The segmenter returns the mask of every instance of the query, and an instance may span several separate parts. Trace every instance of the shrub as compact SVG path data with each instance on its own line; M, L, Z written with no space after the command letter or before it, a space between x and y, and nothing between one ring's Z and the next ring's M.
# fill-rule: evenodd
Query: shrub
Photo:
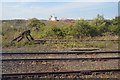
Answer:
M44 23L39 20L35 18L31 18L33 19L29 19L27 23L27 26L31 28L34 28L39 29L43 26L45 26L45 23Z

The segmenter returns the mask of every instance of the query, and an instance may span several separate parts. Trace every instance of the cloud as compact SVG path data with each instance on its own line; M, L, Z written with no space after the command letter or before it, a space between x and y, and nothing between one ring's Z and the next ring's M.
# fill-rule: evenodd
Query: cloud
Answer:
M56 14L55 15L60 17L64 17L68 18L69 17L73 17L75 18L80 16L84 16L83 18L89 15L89 13L93 15L91 16L90 14L89 18L90 16L92 17L96 15L94 14L100 13L98 12L102 13L106 12L105 11L100 10L98 10L102 8L104 10L106 7L106 11L110 7L107 5L114 5L112 4L108 4L100 5L104 3L96 2L78 2L80 3L74 2L60 2L62 3L54 2L33 2L35 3L31 2L7 2L3 3L2 11L3 15L3 19L8 18L28 18L26 19L35 17L37 18L41 18L48 19L50 15ZM110 13L111 15L113 14L111 13ZM112 10L112 7L111 8Z

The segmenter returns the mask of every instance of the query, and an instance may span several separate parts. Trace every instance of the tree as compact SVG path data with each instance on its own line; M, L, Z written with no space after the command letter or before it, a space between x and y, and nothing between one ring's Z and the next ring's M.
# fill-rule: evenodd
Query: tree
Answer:
M52 29L53 33L54 31L54 35L56 35L58 37L59 36L63 37L64 35L63 31L59 28L55 27L53 28Z
M104 16L99 14L98 13L96 17L93 21L93 23L96 25L94 26L98 26L101 25L104 21Z
M27 23L27 26L31 28L34 28L39 30L42 26L45 26L45 23L44 23L39 20L35 18L31 18L33 19L29 19Z
M75 36L73 35L77 34L75 27L72 25L67 25L65 26L64 26L62 31L63 31L65 35L70 36Z
M95 36L97 32L96 33L96 28L92 27L88 22L88 21L83 20L79 20L75 25L77 33L77 36L82 36L80 37L87 36Z
M111 20L111 24L112 23L110 27L110 31L111 31L113 35L118 35L119 34L120 36L120 25L119 27L120 23L120 16L119 16L115 17L115 18Z
M112 20L113 25L118 25L118 21L120 20L118 20L120 17L120 16L118 17L116 17L113 19Z
M92 25L95 29L96 27L97 35L103 36L101 35L105 34L103 33L110 32L110 28L109 30L111 23L111 21L109 20L105 20L103 15L100 15L98 14L95 19L91 21L91 27Z

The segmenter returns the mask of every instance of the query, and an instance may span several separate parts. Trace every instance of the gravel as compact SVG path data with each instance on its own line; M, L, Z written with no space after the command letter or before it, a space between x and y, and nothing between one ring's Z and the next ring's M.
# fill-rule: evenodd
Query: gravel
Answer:
M92 61L76 60L62 60L46 61L41 60L31 61L33 60L29 61L25 61L24 60L20 61L3 61L2 64L2 69L3 73L17 73L26 72L24 73L33 72L38 72L53 71L64 71L69 70L67 71L76 70L86 70L91 69L89 70L104 69L116 69L120 68L118 66L119 60L115 60L99 61Z
M104 57L102 58L107 57L119 57L119 54L117 53L112 53L108 54L110 53L95 54L33 54L35 53L31 54L21 54L23 53L19 54L14 54L10 53L12 54L5 54L7 55L3 54L2 57L2 59L35 59L48 58L100 58Z

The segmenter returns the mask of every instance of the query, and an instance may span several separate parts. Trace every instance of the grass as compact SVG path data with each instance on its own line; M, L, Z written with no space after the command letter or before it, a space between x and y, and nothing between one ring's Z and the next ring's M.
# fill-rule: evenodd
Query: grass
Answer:
M4 36L2 33L1 37L2 35L2 48L3 52L37 52L44 51L49 50L47 51L54 49L59 50L69 48L94 48L109 49L118 49L118 43L116 42L106 41L108 42L101 41L97 42L99 41L83 41L86 40L117 40L118 37L116 36L103 36L99 37L101 36L97 37L86 37L78 39L74 39L74 38L69 36L67 37L61 38L51 37L51 39L62 40L66 39L66 43L60 43L60 42L57 44L52 43L42 44L34 44L27 41L29 40L25 39L18 43L11 43L12 40L20 34L19 30L21 31L25 29L19 28L16 30L16 28L12 28L10 29L5 29L4 31L8 33L4 33ZM37 39L40 39L41 35L40 37L39 32L34 33L36 34L32 34L32 36L38 36L33 38ZM83 40L82 42L78 40Z
M9 43L9 46L3 48L3 52L36 52L47 51L51 51L56 49L57 51L62 49L75 48L95 48L106 49L110 49L115 50L113 49L118 49L118 43L110 42L70 42L62 44L61 43L55 44L53 43L49 44L51 43L45 44L36 44L30 43L26 41L22 41L22 42L11 45Z
M95 41L87 42L83 40L116 40L118 39L118 36L113 36L109 35L105 36L89 37L84 37L77 39L72 38L74 37L68 36L59 38L51 36L49 37L43 37L46 36L41 33L42 32L37 32L33 31L31 34L35 39L39 39L43 38L50 39L62 40L66 39L66 43L60 43L56 44L52 43L42 44L34 44L30 42L29 43L27 39L25 39L18 43L11 43L12 40L16 37L20 35L21 33L22 32L27 29L24 24L24 26L25 27L17 27L11 23L10 22L2 24L2 32L0 33L0 37L2 37L2 48L3 52L34 52L47 51L55 49L58 50L70 48L92 48L90 47L94 48L109 49L118 49L118 42L114 42L108 41L107 42L99 41L100 42ZM52 22L47 22L49 23L46 23L48 26L49 24L54 25L58 25L62 24L63 26L69 24L65 22L57 23L53 24ZM82 42L78 40L82 40L84 41ZM23 26L23 23L21 23L22 24Z

